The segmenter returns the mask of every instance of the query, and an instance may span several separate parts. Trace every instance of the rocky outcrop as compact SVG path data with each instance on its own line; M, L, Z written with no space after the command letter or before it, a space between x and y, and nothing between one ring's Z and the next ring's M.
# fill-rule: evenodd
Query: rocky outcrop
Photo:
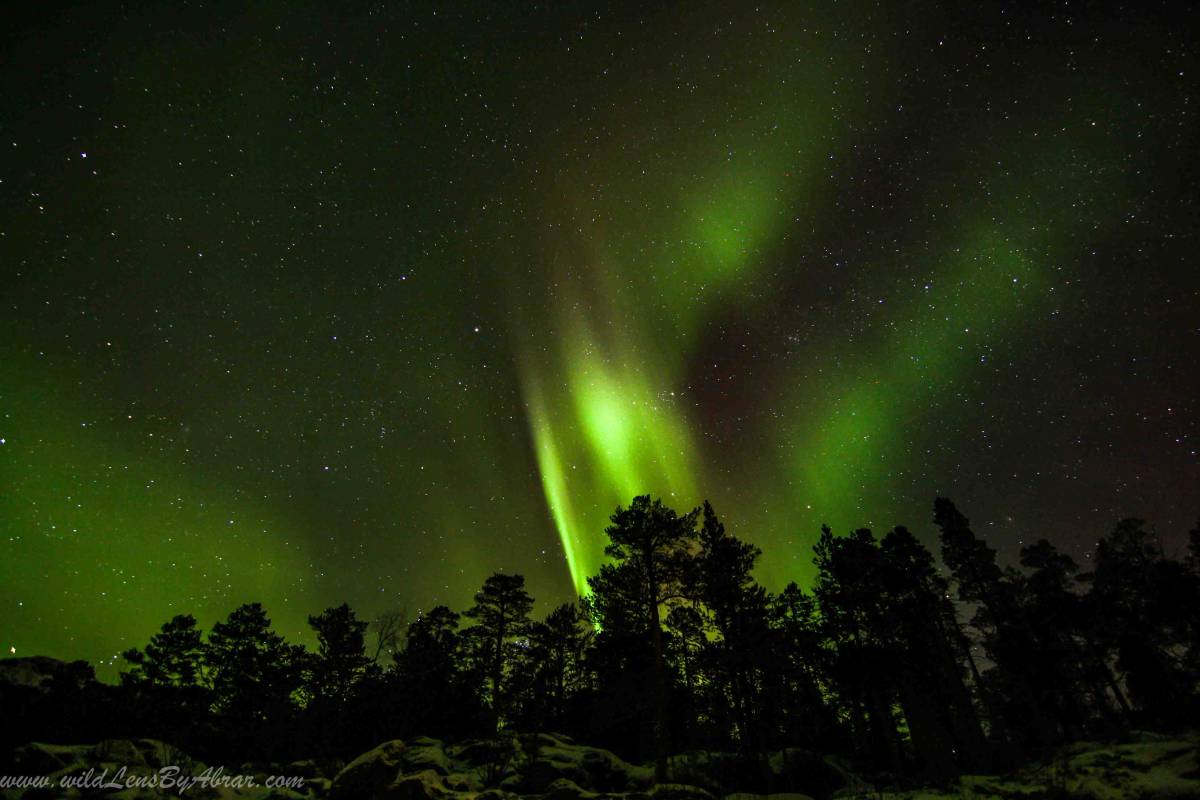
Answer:
M524 743L525 762L521 770L522 779L518 784L525 794L542 794L555 781L566 780L595 792L618 793L648 789L653 782L653 768L630 764L608 750L576 744L568 737L555 734L538 734L528 738Z
M188 769L202 765L178 749L166 743L149 739L133 740L106 740L94 745L58 745L31 743L18 748L11 753L8 760L9 769L17 774L57 776L85 770L89 768L102 770L108 768L115 771L123 766L130 770L152 771L172 765Z
M967 776L942 789L887 793L870 788L836 761L802 750L783 750L748 773L737 757L720 753L696 753L668 760L668 781L655 785L651 767L631 764L606 750L578 744L563 735L543 734L450 744L428 738L387 741L343 765L307 760L284 765L246 765L226 771L226 777L251 776L257 785L192 786L183 795L201 800L467 800L701 800L794 800L833 799L948 800L965 796L1003 800L1053 797L1073 800L1200 798L1200 768L1196 760L1200 736L1169 738L1147 734L1121 744L1078 743L1062 750L1054 760L1005 776ZM188 775L212 774L213 770L164 742L145 739L105 741L95 745L67 746L31 743L9 754L5 773L48 777L55 782L64 776L99 775L153 776L165 767L178 767ZM0 789L0 798L74 798L96 796L96 788ZM103 794L122 800L140 800L176 796L160 789L141 786ZM768 780L772 794L730 794L730 789ZM304 779L302 785L267 788L266 779L273 775Z
M1168 738L1153 734L1134 734L1132 742L1116 743L1078 742L1063 748L1050 760L1031 765L1005 776L962 776L952 786L939 790L926 789L891 793L866 793L845 795L846 800L948 800L969 796L983 800L1028 800L1032 798L1054 798L1064 800L1193 800L1200 797L1200 733L1177 738Z
M334 800L356 800L356 798L368 797L383 787L390 785L401 771L401 757L406 749L406 744L398 739L384 743L352 760L333 778L329 796Z
M77 687L94 679L94 669L85 661L66 662L46 656L0 658L0 686L18 687L48 691L55 685Z
M720 752L695 752L668 759L667 772L670 782L699 786L716 795L722 795L735 788L751 786L765 786L781 797L790 792L793 796L830 797L839 792L866 792L872 787L834 759L799 748L790 748L773 753L763 764L754 765L733 754Z

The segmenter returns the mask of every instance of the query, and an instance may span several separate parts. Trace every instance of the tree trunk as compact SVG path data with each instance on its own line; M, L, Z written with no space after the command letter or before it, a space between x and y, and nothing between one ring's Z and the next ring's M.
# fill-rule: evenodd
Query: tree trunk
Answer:
M656 758L656 780L660 783L666 782L666 723L665 684L662 633L657 606L655 604L651 629L654 658L654 700L655 712L654 735Z

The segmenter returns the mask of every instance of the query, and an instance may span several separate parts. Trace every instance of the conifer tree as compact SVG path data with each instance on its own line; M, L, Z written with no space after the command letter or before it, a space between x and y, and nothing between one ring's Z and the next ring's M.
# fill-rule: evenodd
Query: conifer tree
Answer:
M510 661L508 650L513 639L527 635L530 622L529 615L533 606L533 600L524 588L524 576L495 573L486 579L481 589L474 597L474 605L463 615L477 621L473 635L478 636L488 677L493 715L496 728L501 724L507 700L504 684L505 671Z
M657 775L665 776L667 748L666 696L668 692L661 610L669 600L685 597L685 579L692 564L692 551L695 546L695 525L698 509L682 515L648 496L635 497L628 508L617 508L606 531L610 541L604 551L615 563L602 566L599 576L588 579L591 590L600 598L599 607L616 619L645 631L649 636L653 656L654 736Z

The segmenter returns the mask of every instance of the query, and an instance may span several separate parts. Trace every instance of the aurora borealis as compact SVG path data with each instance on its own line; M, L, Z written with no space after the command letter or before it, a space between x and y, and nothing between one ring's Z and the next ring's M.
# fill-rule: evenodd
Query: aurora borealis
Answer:
M684 510L710 498L731 529L765 550L758 577L770 588L808 579L818 528L907 525L929 542L932 497L950 495L1008 559L1026 538L1049 537L1085 564L1091 544L1121 516L1145 516L1172 548L1200 513L1197 415L1200 411L1200 271L1196 258L1198 121L1194 27L1167 5L1123 9L846 3L674 8L411 4L352 8L261 2L242 10L185 6L29 8L1 35L0 248L0 647L107 662L176 613L193 613L206 627L242 602L261 600L284 635L303 641L306 615L346 600L365 616L393 607L462 606L491 571L521 571L543 606L567 600L601 563L606 516L635 494L651 493Z

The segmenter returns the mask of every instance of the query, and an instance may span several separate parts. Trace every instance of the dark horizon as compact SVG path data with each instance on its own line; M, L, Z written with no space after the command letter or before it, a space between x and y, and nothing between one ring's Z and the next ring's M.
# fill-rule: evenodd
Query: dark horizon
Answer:
M1067 799L1069 783L1130 784L1126 796L1146 796L1142 783L1181 797L1195 784L1196 718L1200 711L1200 523L1190 531L1186 558L1168 558L1139 519L1124 519L1098 543L1095 564L1086 571L1044 538L1022 547L1020 569L1003 569L989 544L951 500L938 497L933 505L940 559L902 525L878 535L864 528L836 536L826 527L813 551L817 576L811 593L792 583L777 593L766 591L751 575L763 552L729 532L711 504L683 513L647 495L614 510L605 533L607 563L587 579L589 595L541 615L522 574L492 573L461 612L440 604L411 615L363 619L345 604L307 617L319 646L309 651L279 635L260 603L244 604L207 630L191 615L175 614L143 647L128 650L119 686L98 685L86 663L30 664L26 681L0 672L0 702L13 720L0 737L0 773L61 776L120 759L148 772L159 762L240 765L240 772L323 779L307 791L336 799L393 796L406 780L421 783L424 797L474 796L486 790L576 800L586 788L603 792L669 791L704 800L732 792L802 791L812 797L953 785L982 774L1041 781Z

